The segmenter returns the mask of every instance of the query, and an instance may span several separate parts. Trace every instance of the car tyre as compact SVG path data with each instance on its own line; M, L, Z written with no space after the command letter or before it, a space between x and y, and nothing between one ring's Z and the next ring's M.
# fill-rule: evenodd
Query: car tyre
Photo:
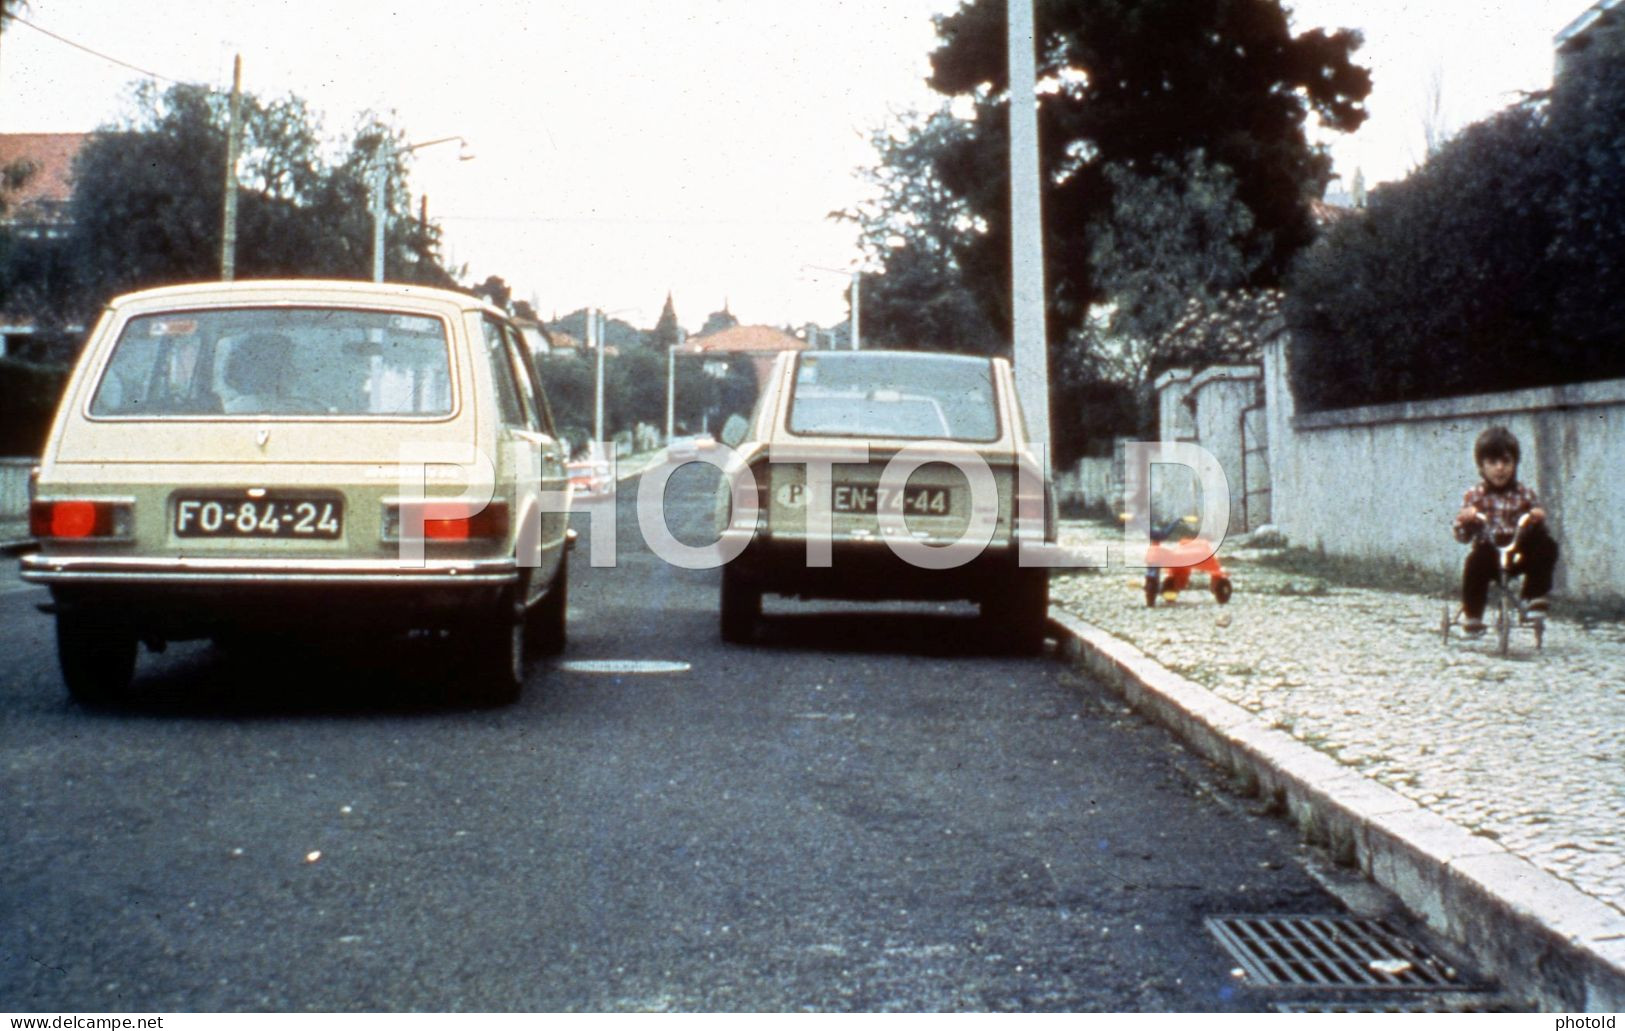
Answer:
M1036 655L1042 651L1048 614L1049 589L1048 570L1040 568L1020 568L1007 581L987 594L980 602L980 620L994 650L1019 655Z
M468 651L466 667L463 671L462 694L466 700L482 706L502 706L511 704L518 700L523 687L526 631L525 614L513 589L504 591L500 600L477 625L470 628L467 635Z
M760 589L748 583L732 564L723 566L720 604L721 610L720 622L722 639L726 642L736 644L747 644L752 641L761 612L762 593Z
M550 589L544 597L530 612L527 618L527 640L534 654L544 656L555 656L564 652L567 641L568 564L567 555L561 562Z
M125 698L134 672L138 643L132 632L92 613L65 611L57 614L57 646L60 669L70 697L79 704L92 707L110 705Z

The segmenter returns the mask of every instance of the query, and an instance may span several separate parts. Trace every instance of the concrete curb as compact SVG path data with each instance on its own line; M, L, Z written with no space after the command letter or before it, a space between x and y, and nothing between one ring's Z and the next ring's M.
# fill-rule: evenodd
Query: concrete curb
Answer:
M1487 839L1474 835L1281 731L1265 726L1250 713L1169 670L1138 649L1073 616L1052 612L1050 624L1066 657L1116 690L1131 706L1175 731L1196 752L1284 807L1307 840L1326 847L1338 860L1357 866L1431 928L1457 944L1506 989L1553 1011L1613 1012L1625 1009L1625 916Z

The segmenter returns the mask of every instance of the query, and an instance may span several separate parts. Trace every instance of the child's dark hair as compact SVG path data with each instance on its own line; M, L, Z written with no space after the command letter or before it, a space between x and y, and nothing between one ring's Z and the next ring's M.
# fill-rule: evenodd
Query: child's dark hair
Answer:
M1487 458L1508 458L1516 465L1520 460L1520 445L1515 435L1504 426L1494 426L1485 430L1477 437L1474 448L1474 456L1475 464L1480 464Z

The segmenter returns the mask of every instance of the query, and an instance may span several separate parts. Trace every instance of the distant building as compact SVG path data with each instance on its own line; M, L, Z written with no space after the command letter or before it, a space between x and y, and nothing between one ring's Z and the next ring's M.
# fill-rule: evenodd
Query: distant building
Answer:
M683 353L712 353L731 355L749 355L752 359L759 387L764 383L774 359L779 352L788 350L797 351L809 349L807 342L785 331L764 325L737 325L689 338L679 351Z
M1599 0L1554 36L1555 62L1555 77L1561 78L1573 60L1600 44L1619 45L1625 37L1625 0Z
M0 223L22 236L57 237L65 235L69 226L73 162L90 135L81 133L34 133L30 134L0 134L0 168L24 161L32 170L21 186L13 190L0 190L4 211L0 216Z
M71 226L72 174L74 161L90 135L81 133L27 133L19 134L0 134L0 169L23 164L28 173L21 185L13 189L0 188L0 225L15 237L24 240L53 240L65 238ZM36 353L41 346L48 348L70 346L73 339L83 332L83 326L72 325L48 332L43 331L30 314L0 310L0 356Z

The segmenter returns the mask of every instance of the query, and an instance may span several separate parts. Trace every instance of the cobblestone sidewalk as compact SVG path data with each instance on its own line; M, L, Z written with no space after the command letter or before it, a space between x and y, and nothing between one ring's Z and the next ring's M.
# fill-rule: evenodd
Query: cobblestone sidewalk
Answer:
M1440 640L1446 582L1436 598L1341 587L1260 565L1261 552L1226 548L1219 554L1236 588L1229 605L1218 606L1199 572L1176 603L1147 608L1142 591L1143 567L1123 565L1120 527L1068 522L1061 537L1068 549L1109 565L1055 575L1051 603L1138 647L1162 665L1474 833L1488 838L1625 914L1625 625L1584 625L1562 618L1562 600L1556 598L1543 649L1536 652L1532 633L1515 630L1508 658L1497 656L1493 638Z

